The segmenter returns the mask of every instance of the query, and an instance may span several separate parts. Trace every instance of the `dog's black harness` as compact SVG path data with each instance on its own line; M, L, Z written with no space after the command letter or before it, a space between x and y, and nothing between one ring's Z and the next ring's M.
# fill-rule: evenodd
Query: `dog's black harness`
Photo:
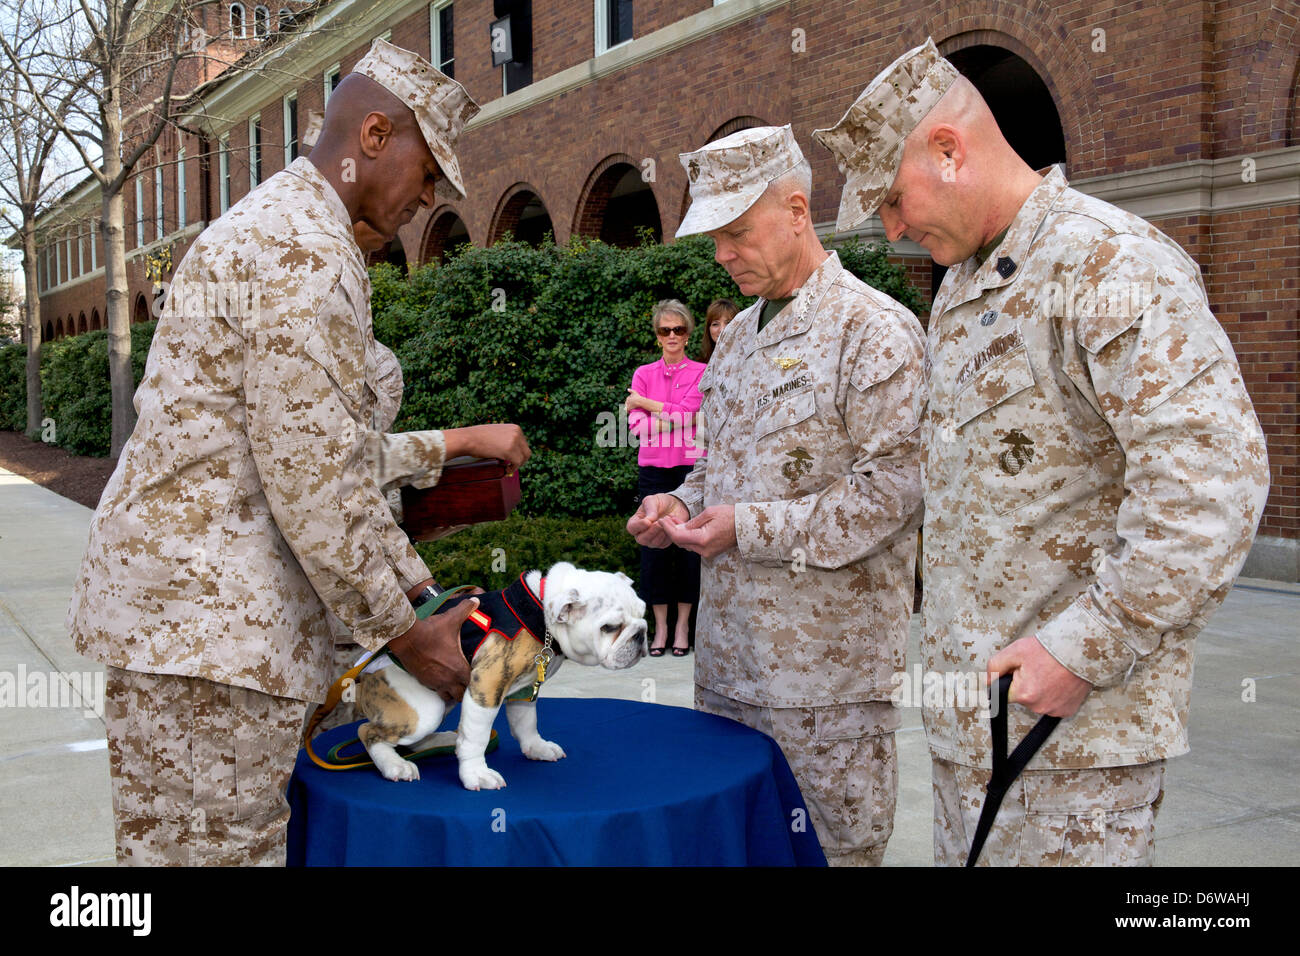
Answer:
M522 633L526 633L540 643L544 642L546 629L543 606L545 578L541 578L540 595L534 595L525 582L525 573L505 589L477 595L461 595L447 600L442 607L449 608L473 596L479 600L479 607L471 613L462 626L460 635L461 645L467 661L471 661L482 643L494 632L507 640L514 640ZM558 649L553 652L559 656Z

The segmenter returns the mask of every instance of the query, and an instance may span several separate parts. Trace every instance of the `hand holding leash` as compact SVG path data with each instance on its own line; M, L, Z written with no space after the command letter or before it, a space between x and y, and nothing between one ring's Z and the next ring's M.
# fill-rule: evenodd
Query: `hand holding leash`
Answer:
M418 621L411 629L389 643L388 649L400 662L404 668L422 684L448 700L459 702L464 696L470 677L470 667L461 648L460 637L461 626L478 605L478 600L464 600L451 609Z
M995 686L1000 674L1014 674L1010 690L1010 700L1023 706L1035 713L1062 718L1071 716L1078 710L1093 685L1074 674L1057 661L1042 645L1034 635L1013 642L990 659L987 667L989 686Z

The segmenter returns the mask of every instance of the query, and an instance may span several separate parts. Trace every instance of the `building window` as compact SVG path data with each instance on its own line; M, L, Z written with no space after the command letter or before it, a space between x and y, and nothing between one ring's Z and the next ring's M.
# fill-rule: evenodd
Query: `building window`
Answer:
M65 242L68 277L70 280L74 277L72 267L72 240L70 236Z
M297 94L293 93L283 99L284 161L286 167L298 158L298 113Z
M136 218L135 222L136 228L136 247L144 246L144 228L143 207L144 201L143 176L137 175L135 181L135 188Z
M337 87L341 80L341 69L338 63L325 71L323 84L324 96L324 102L327 106L331 94Z
M177 182L177 229L184 229L187 224L187 198L185 158L184 149L180 148L178 155L176 172Z
M262 136L260 120L260 114L256 114L248 120L249 162L249 180L250 190L260 184L262 180L262 153L261 146Z
M63 267L61 250L60 245L56 239L54 245L54 252L56 271L56 285L62 284L63 280Z
M246 37L245 18L245 13L243 5L238 3L234 3L230 5L229 14L229 18L230 34L232 39L242 39Z
M77 238L77 247L78 273L83 275L86 271L85 266L85 250L84 235L79 234Z
M278 12L278 29L282 31L288 29L293 25L294 19L292 12L287 8L281 7Z
M156 165L155 170L155 231L157 240L161 240L165 234L164 213L164 199L162 169L161 165Z
M223 215L228 209L230 204L230 174L229 151L229 139L228 134L219 139L219 173L220 211Z
M435 67L449 77L454 77L454 41L453 2L443 2L430 4L431 61Z
M99 222L93 222L92 225L90 240L91 262L91 271L97 270L97 245L99 233Z
M599 55L633 38L633 0L595 0L596 46L595 53Z
M254 8L254 35L259 38L263 38L267 36L269 32L269 11L267 7L259 5Z

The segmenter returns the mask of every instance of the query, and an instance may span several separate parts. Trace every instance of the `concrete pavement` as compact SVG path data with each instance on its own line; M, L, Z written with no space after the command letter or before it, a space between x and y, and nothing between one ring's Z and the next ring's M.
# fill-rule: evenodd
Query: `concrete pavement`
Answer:
M76 655L64 627L64 615L86 540L91 511L0 468L0 865L112 865L113 833L99 666ZM1293 865L1300 842L1300 764L1296 734L1300 726L1300 585L1242 578L1199 640L1191 714L1191 753L1170 762L1158 825L1157 865ZM907 708L898 737L900 787L894 833L884 862L895 867L931 864L931 798L928 754L917 708ZM691 707L694 657L647 659L629 672L612 673L567 667L548 695L648 699L674 706ZM918 620L913 618L909 668L918 660Z

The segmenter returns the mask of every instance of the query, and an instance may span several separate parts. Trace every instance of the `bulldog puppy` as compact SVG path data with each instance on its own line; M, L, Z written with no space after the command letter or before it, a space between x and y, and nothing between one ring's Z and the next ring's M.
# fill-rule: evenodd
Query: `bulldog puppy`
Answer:
M471 679L461 706L460 726L455 736L460 780L468 790L504 788L504 778L486 765L485 754L494 720L504 701L510 730L528 759L553 761L566 757L562 748L537 733L536 701L506 701L509 695L532 686L537 676L536 660L547 632L551 633L553 659L545 672L548 682L566 658L581 664L616 670L632 666L646 654L645 606L625 574L585 571L563 562L552 567L545 578L534 569L506 589L477 596L481 604L461 630L462 647L471 663ZM356 687L356 707L368 721L360 727L359 738L382 775L389 780L418 780L418 766L397 753L398 744L419 750L450 743L451 733L435 733L450 704L397 666L381 666L362 675Z

